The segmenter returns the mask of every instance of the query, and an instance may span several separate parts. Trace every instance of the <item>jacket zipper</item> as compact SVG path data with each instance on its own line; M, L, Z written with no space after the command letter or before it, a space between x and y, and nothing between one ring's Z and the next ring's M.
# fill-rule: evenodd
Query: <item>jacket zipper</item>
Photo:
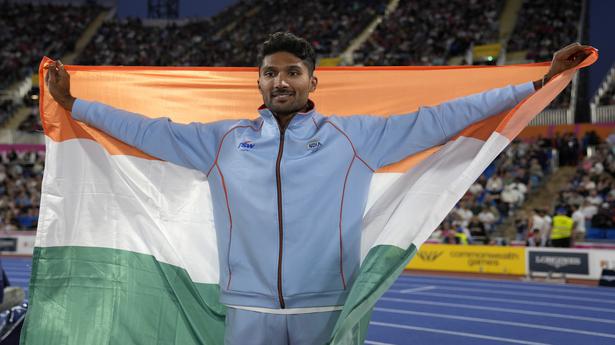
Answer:
M278 212L279 234L279 249L277 273L277 285L280 308L285 309L285 304L282 291L282 268L283 246L283 227L282 204L281 176L280 169L281 160L283 152L284 146L285 133L285 129L278 122L280 133L280 141L278 154L276 164L276 176L277 194Z

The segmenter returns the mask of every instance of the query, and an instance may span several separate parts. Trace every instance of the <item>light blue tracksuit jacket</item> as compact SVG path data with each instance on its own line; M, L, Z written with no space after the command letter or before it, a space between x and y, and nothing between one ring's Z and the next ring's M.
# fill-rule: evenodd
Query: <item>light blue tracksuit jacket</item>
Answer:
M97 103L81 100L74 102L72 116L156 157L207 174L211 190L219 253L221 300L223 304L277 309L342 305L359 270L361 227L370 181L376 169L403 159L409 155L445 142L470 124L511 108L534 91L532 82L493 90L447 102L434 107L422 107L418 112L385 118L372 116L326 117L314 110L295 115L285 130L281 130L271 110L259 109L260 117L254 120L237 120L206 123L177 124L166 118L152 119Z

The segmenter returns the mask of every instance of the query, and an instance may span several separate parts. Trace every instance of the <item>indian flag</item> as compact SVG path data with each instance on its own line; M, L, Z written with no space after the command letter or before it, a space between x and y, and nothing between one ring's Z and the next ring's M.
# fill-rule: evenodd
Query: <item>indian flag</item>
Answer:
M40 110L45 131L47 152L37 237L30 290L30 306L21 342L30 345L160 344L193 345L223 344L225 307L219 303L219 266L210 192L205 173L154 158L70 117L50 96L44 86L45 58L39 71L41 90ZM426 239L474 181L523 128L564 89L576 72L572 69L557 76L544 87L521 102L517 107L468 127L452 140L377 171L372 181L362 232L362 266L331 337L331 344L363 344L374 302L386 291ZM256 109L262 102L256 86L257 71L253 68L68 67L73 95L153 117L168 116L181 123L257 117ZM427 106L497 87L539 79L548 71L548 63L497 67L337 67L318 69L319 87L313 99L321 113L341 115L366 114L385 116L417 110L419 106ZM593 63L598 57L594 52L580 67Z

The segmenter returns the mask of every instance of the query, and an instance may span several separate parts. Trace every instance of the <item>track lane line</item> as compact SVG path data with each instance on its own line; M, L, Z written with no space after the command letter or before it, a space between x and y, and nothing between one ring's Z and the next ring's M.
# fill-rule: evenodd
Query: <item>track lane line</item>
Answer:
M474 338L504 342L511 343L529 345L550 345L552 344L527 341L518 340L514 339L491 336L481 334L464 332L450 331L430 328L396 324L394 323L387 323L383 322L371 321L370 325L385 327L419 331L435 333Z
M425 317L429 317L449 319L465 321L478 322L492 324L511 326L516 327L538 329L559 332L578 334L589 336L603 337L615 339L615 334L582 330L583 329L575 329L551 326L543 325L538 325L526 323L510 321L498 320L474 317L461 316L435 313L412 311L388 308L376 307L374 311L394 313L408 315L416 315Z
M579 297L561 296L550 294L530 293L520 292L512 290L504 290L506 291L490 289L470 288L459 287L441 286L437 286L437 290L446 290L461 291L481 293L489 294L508 295L521 296L538 297L556 299L562 299L568 301L574 301L591 302L603 304L615 304L615 300L609 300ZM403 290L397 290L400 291L405 291Z
M524 290L553 292L553 290L557 290L559 293L563 292L571 294L576 294L600 296L610 297L615 298L615 290L611 293L604 291L591 291L592 288L583 288L586 289L590 289L590 291L584 291L576 290L575 287L571 287L563 285L543 286L525 286L526 282L520 282L513 284L484 283L480 282L462 281L450 281L437 279L421 278L403 279L399 279L392 285L399 284L438 285L440 284L445 285L452 285L493 287ZM404 280L401 283L400 280Z
M565 314L542 312L496 307L480 306L464 304L443 302L412 300L408 300L399 298L385 297L381 297L380 300L401 303L417 304L437 306L482 310L511 313L528 315L539 316L577 320L601 323L615 324L615 320L611 320L591 317L576 316Z
M609 313L615 313L615 309L611 308L590 307L581 305L557 303L544 302L529 300L518 300L490 297L457 295L443 293L425 292L421 292L401 294L399 290L389 290L384 294L391 293L395 293L408 296L415 295L413 294L419 295L437 297L453 298L453 297L457 298L461 297L465 299L472 300L485 301L532 305L537 306L537 305L551 307L556 307L570 309L579 309L604 312Z

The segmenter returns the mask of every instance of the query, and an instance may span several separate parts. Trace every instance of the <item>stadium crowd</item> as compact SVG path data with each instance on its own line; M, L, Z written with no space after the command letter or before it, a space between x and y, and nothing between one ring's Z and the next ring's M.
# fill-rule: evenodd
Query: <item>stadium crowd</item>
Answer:
M476 1L450 0L416 1L402 0L394 11L384 18L382 22L369 38L354 54L355 63L367 65L445 65L449 56L463 55L471 44L480 44L497 42L499 30L498 23L503 1L499 0Z
M580 160L577 165L575 174L564 189L560 191L557 204L557 208L563 208L569 216L573 218L579 237L587 232L589 228L604 229L615 229L615 134L612 134L605 142L596 146L595 152Z
M523 204L530 192L537 189L551 172L552 158L550 145L546 145L542 142L529 143L515 140L475 182L430 238L431 241L454 244L497 244L496 240L492 235L496 225L500 224L508 217L514 215L516 210Z
M286 0L282 1L262 0L249 2L241 2L209 20L192 22L181 26L173 24L164 26L145 25L142 21L135 19L114 20L106 22L79 58L79 64L102 65L134 65L255 66L258 52L255 47L266 39L269 33L279 31L289 31L307 39L312 43L319 57L338 56L350 43L377 15L383 13L387 0L369 0L314 1Z
M533 0L531 1L524 1L521 9L518 14L515 29L509 41L507 50L510 52L526 50L527 52L526 58L530 60L539 61L543 61L550 60L554 51L570 43L578 40L578 25L580 21L582 1L574 0L562 0L555 2L548 0Z
M384 14L388 0L343 0L339 2L286 0L281 2L271 0L237 1L237 3L210 19L193 21L183 24L147 25L138 19L114 19L104 23L79 57L76 63L90 65L149 65L254 66L256 59L256 47L271 31L288 30L310 40L321 57L336 56L343 52L354 38L361 33L376 16ZM396 10L388 14L366 42L355 53L355 63L367 65L444 65L449 57L462 54L472 44L490 43L498 40L499 20L504 0L471 1L451 0L416 1L401 0ZM494 226L515 213L530 192L536 188L550 172L550 145L516 142L504 152L491 169L480 177L434 236L446 241L448 228L454 238L460 228L469 241L489 243ZM0 21L10 29L0 32L1 53L0 70L4 76L2 82L9 83L32 72L42 55L61 56L71 50L84 29L102 9L95 6L78 7L59 5L26 5L1 3L0 8ZM528 50L528 58L538 60L549 59L553 51L576 38L576 25L564 25L567 21L578 22L580 9L577 1L565 0L556 5L545 0L524 2L508 50ZM40 131L38 107L26 99L26 106L31 106L31 113L19 127L26 131ZM0 102L0 122L10 118L16 107L13 102ZM560 161L565 165L570 156L571 164L576 164L575 154L567 155L566 137L561 137ZM22 158L4 154L5 171L13 171ZM15 204L8 218L15 220L32 209ZM555 107L568 107L570 93L557 99ZM29 163L21 169L30 178L36 175ZM32 200L37 196L27 190L15 191L11 195L25 194ZM606 99L615 104L615 92L612 88ZM64 40L53 40L61 29ZM23 40L43 36L34 43ZM559 141L553 145L560 147Z
M0 89L6 88L16 81L20 80L36 71L43 55L60 57L66 53L74 50L74 46L86 27L100 12L101 8L97 6L79 6L48 4L40 4L10 3L3 0L0 4L0 64Z
M8 99L4 100L0 100L0 126L2 126L7 123L14 113L18 108L18 107L12 100Z
M551 236L554 216L565 215L574 221L573 240L584 240L588 229L615 229L615 133L610 136L606 142L602 142L595 132L589 131L580 140L572 133L557 135L553 139L538 138L531 142L516 141L509 146L486 172L482 174L430 238L432 242L459 244L501 244L492 236L495 225L501 224L506 218L511 217L511 222L516 230L516 241L532 246L552 246ZM552 154L553 149L557 150L557 158L559 166L575 167L575 173L567 185L559 193L554 205L525 210L523 204L529 194L543 183L551 172L551 167L556 163ZM585 152L593 152L586 157Z
M38 215L44 163L44 153L31 151L16 152L7 150L0 153L0 229L4 231L21 230L35 230L38 223Z

